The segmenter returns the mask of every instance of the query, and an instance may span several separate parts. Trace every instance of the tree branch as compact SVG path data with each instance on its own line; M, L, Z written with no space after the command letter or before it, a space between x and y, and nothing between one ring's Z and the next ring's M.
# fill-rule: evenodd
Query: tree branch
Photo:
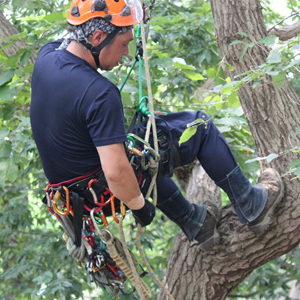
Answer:
M292 38L296 36L300 33L300 20L293 24L284 26L280 28L277 28L275 27L281 24L286 20L289 18L299 14L299 12L297 12L292 14L286 18L282 20L269 29L268 30L268 35L274 35L278 37L281 41L285 41Z

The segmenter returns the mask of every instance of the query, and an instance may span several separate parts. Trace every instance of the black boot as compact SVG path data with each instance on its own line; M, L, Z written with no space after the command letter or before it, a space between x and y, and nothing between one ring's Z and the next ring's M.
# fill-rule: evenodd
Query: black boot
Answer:
M178 190L168 199L161 202L157 204L157 207L171 220L179 226L190 241L194 240L198 241L201 246L202 250L207 250L213 247L219 241L219 237L216 226L219 219L219 209L213 204L209 205L200 205L192 203L186 200L179 190Z
M196 241L200 244L202 249L206 251L211 250L215 245L219 244L220 239L218 229L217 231L217 226L219 222L220 218L220 210L217 205L211 202L208 201L204 203L207 207L207 214L205 220L201 229L195 238Z
M276 170L270 168L263 171L259 179L258 178L258 183L262 184L267 187L268 193L268 197L264 208L260 215L253 221L249 222L248 226L251 231L255 233L259 233L264 231L268 229L272 221L275 208L279 204L283 197L284 192L284 188L283 183L280 176Z
M248 179L244 175L239 166L237 166L233 171L228 174L226 178L216 183L220 187L226 192L233 205L233 206L242 224L247 224L252 231L257 233L265 231L271 223L274 209L281 200L283 193L283 185L279 174L273 169L268 169L263 172L256 185L252 186Z

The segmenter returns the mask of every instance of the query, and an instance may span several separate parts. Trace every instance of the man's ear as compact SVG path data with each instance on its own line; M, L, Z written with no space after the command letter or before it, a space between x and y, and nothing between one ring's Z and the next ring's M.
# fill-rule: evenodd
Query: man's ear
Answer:
M108 35L101 30L97 29L89 39L89 40L94 47L95 45L95 47L99 45L107 36Z

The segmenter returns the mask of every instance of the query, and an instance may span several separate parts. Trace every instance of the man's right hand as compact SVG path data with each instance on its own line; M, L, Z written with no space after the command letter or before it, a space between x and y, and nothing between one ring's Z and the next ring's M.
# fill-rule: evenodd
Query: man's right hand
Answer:
M145 200L145 204L141 209L137 210L132 210L133 215L136 221L137 222L143 227L144 227L150 224L153 220L155 216L155 206L150 202L146 199Z

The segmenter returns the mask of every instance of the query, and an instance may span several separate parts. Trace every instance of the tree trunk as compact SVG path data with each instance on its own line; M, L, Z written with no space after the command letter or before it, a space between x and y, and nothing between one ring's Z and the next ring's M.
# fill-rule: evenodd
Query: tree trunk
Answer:
M1 27L0 34L0 40L17 34L19 33L15 27L8 21L1 10L0 11L0 29ZM28 48L25 43L23 39L19 39L13 43L8 47L6 49L2 50L8 57L15 55L18 51L19 50L24 48ZM35 62L36 57L35 53L34 55L33 53L29 59L29 63L32 64ZM10 40L6 42L4 42L4 44L9 43L12 41Z
M256 268L290 251L300 243L300 208L299 204L300 184L299 180L291 180L291 176L283 176L285 187L285 195L282 203L276 211L275 217L268 231L262 234L256 235L239 223L235 214L230 206L223 208L219 230L221 237L221 243L209 252L202 252L196 244L188 242L181 233L177 238L170 256L166 276L166 284L175 299L196 300L212 300L225 299L228 294ZM264 160L261 164L263 168L271 166L277 169L281 175L289 170L289 163L295 159L295 155L288 150L300 145L298 137L292 137L294 132L299 126L300 115L298 98L288 82L280 89L273 84L271 78L267 78L253 90L252 84L244 84L239 91L239 97L256 146L259 157L264 157L272 153L282 154L287 153L274 160L268 165ZM210 0L214 19L216 37L221 55L235 70L228 74L231 78L265 62L269 51L266 47L255 46L247 51L242 60L239 60L243 49L242 44L230 45L232 41L243 38L246 43L251 41L237 33L244 32L253 37L257 41L268 34L263 19L261 6L259 0L241 0L237 2L229 0ZM190 186L187 191L193 193L188 198L193 199L198 195L198 202L205 200L204 197L213 198L213 194L201 194L203 190L194 186L202 183L196 182L193 174L190 181ZM214 183L210 182L208 186L214 192ZM157 299L166 299L162 292Z

